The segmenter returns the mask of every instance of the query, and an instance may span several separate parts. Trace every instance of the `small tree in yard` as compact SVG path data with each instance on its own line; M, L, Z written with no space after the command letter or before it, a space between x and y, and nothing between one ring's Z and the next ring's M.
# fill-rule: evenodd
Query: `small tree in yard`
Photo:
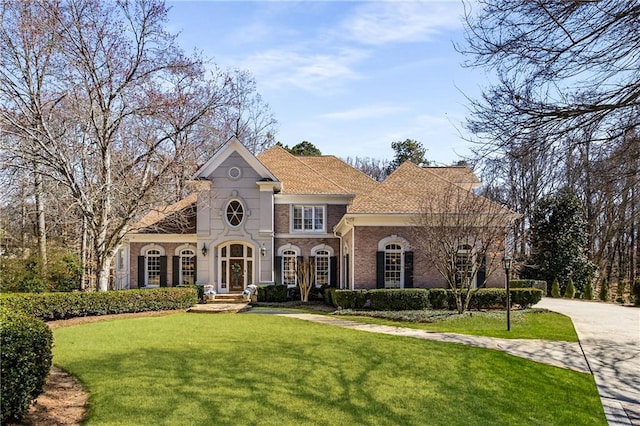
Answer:
M601 282L599 293L599 299L602 301L608 301L609 299L609 286L607 278L603 278Z
M301 301L305 303L308 302L309 295L313 286L313 278L315 274L315 267L313 262L309 260L302 260L297 263L297 267L296 271L298 284L300 291Z
M518 216L502 206L463 188L452 186L446 190L431 194L425 194L422 212L414 228L415 237L414 241L429 263L433 265L445 280L448 286L454 293L457 311L461 313L468 309L471 298L478 288L485 286L488 277L500 267L508 225Z
M594 290L592 280L588 280L586 284L585 283L584 298L586 300L593 300L594 294Z
M571 277L570 279L569 277L567 285L565 289L564 296L566 298L573 299L575 295L576 291L574 283Z
M551 297L555 298L559 298L560 296L560 288L559 283L557 278L554 278L551 289Z

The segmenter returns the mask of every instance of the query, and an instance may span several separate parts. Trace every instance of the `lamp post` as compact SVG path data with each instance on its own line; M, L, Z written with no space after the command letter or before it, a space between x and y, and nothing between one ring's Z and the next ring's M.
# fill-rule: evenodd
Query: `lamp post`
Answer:
M502 265L505 271L506 279L506 288L507 320L507 331L510 331L510 306L511 302L510 295L510 284L509 286L510 271L512 264L512 259L506 255L502 260Z

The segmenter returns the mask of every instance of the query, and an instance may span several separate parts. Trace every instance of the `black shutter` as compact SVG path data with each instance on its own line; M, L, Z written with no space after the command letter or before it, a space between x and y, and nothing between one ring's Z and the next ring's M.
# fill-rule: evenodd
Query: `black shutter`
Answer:
M193 276L194 284L197 283L197 257L195 254L193 257Z
M160 287L167 287L167 256L161 256L159 257L160 265Z
M376 251L376 288L384 288L384 272L385 264L384 266L385 256L385 251Z
M404 288L413 288L413 284L414 258L414 252L410 251L405 252L404 269Z
M275 256L275 261L274 268L275 278L274 276L275 282L275 284L282 284L282 256Z
M330 258L330 262L329 266L330 268L329 285L333 287L337 287L338 281L338 272L337 257L335 256L331 256Z
M173 256L172 259L172 284L174 287L179 285L180 283L180 256Z
M145 256L138 256L138 281L137 285L139 289L145 286Z
M315 265L316 267L315 260L315 256L309 256L309 264L310 268L309 268L308 272L311 273L311 265L313 265L315 272ZM310 277L311 285L314 286L316 285L316 275L315 273Z

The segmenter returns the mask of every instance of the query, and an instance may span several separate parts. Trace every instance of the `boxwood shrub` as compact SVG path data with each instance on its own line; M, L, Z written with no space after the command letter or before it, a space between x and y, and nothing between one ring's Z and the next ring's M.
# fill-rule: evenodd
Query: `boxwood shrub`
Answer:
M288 289L286 285L259 285L257 289L257 302L286 302L288 294Z
M421 310L429 308L429 304L428 289L418 288L414 289L378 289L368 291L371 302L371 308L375 310Z
M337 308L350 309L363 309L368 299L369 290L341 290L337 289L332 291L332 300L333 306Z
M448 309L447 293L447 289L441 288L432 288L434 289L429 289L428 293L428 297L430 305L432 309Z
M543 289L535 288L521 288L517 289L511 289L511 299L512 305L516 304L523 308L527 308L532 306L540 301L544 293Z
M511 289L520 288L537 288L542 290L546 296L547 292L547 282L543 280L523 279L521 280L510 280L509 283Z
M475 291L472 296L469 305L469 309L506 309L506 289L502 288L482 288ZM510 289L512 306L517 304L522 308L527 308L539 302L543 295L543 290L536 288L514 288ZM444 309L456 310L455 296L453 291L449 289L448 290L440 289L446 291L446 305ZM466 295L466 290L462 294L463 302ZM437 289L432 289L431 292Z
M0 306L0 356L1 376L0 407L1 415L0 424L5 424L9 422L18 422L28 411L32 401L42 392L48 376L52 360L52 332L46 324L32 315L23 312L11 310L4 306Z
M45 321L65 319L76 317L165 310L185 309L197 304L197 290L192 287L172 287L151 289L98 292L52 293L30 294L6 294L0 295L2 304L10 310L19 310L33 315Z

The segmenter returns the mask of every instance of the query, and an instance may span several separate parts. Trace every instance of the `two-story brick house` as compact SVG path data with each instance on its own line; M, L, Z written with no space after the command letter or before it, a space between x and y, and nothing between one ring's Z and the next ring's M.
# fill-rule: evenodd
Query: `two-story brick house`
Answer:
M116 257L114 268L115 288L135 288L153 286L170 286L187 283L213 284L217 293L241 292L250 284L279 284L296 285L296 265L302 261L313 262L315 271L313 279L316 285L329 284L340 288L413 287L443 287L447 284L433 266L428 264L412 240L411 227L416 225L415 217L421 214L422 199L438 192L471 191L479 187L479 181L469 168L461 167L418 167L408 161L382 182L377 182L334 156L298 157L277 146L255 156L233 138L196 172L198 191L180 202L144 217L136 230L131 232ZM487 285L502 286L502 275L496 274L487 278Z

